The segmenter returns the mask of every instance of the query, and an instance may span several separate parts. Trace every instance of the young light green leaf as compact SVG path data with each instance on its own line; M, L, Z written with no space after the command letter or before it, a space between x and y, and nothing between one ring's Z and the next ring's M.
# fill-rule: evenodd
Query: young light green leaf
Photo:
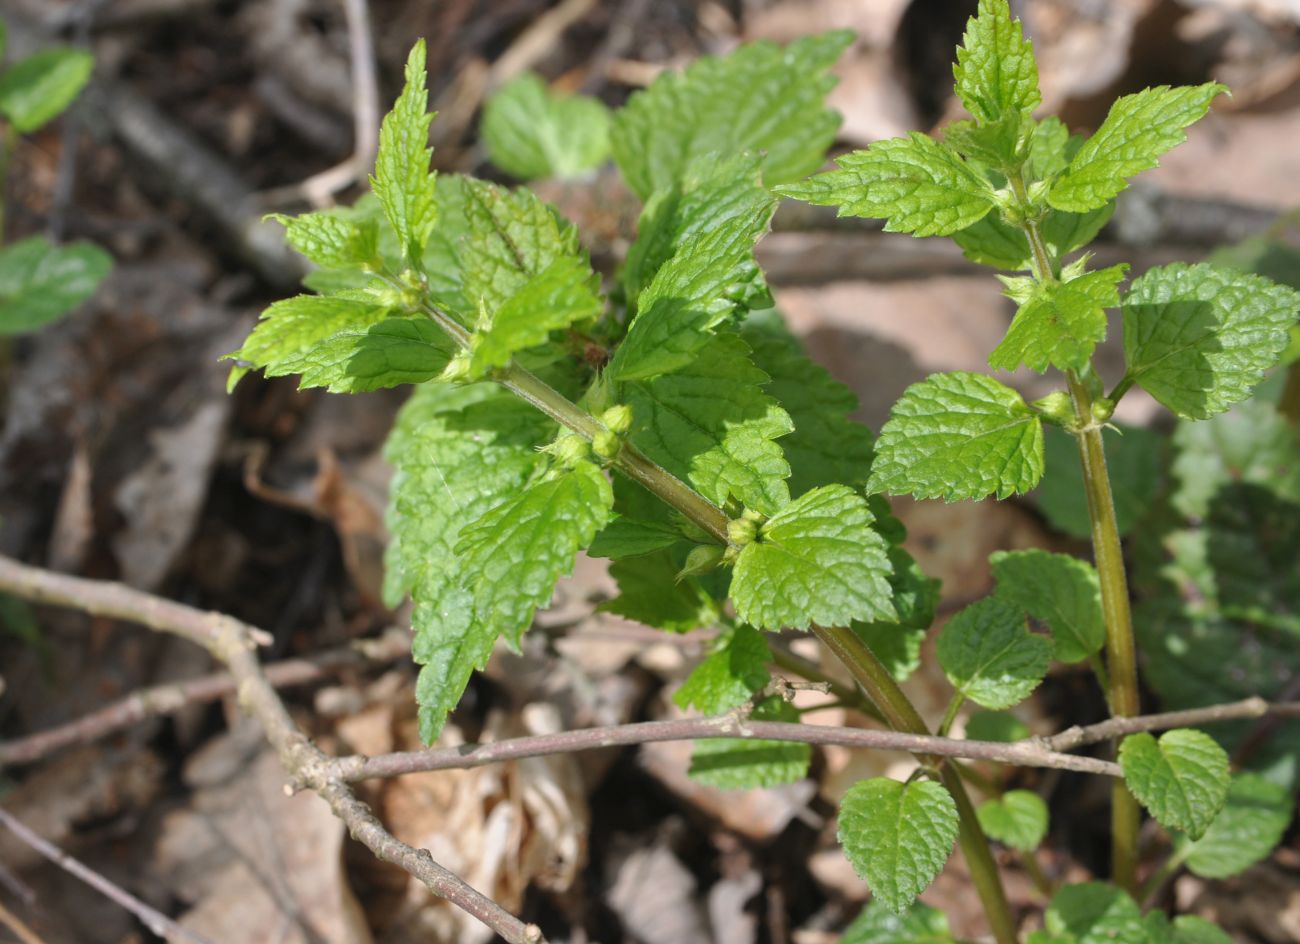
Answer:
M717 606L696 580L690 578L678 579L681 567L670 550L662 549L654 552L616 560L610 567L610 575L619 585L619 596L598 606L598 611L614 613L641 623L675 632L686 632L715 622L719 616Z
M812 754L811 745L805 743L744 738L711 738L695 741L688 773L692 780L720 789L737 790L770 787L794 782L806 777ZM800 720L798 710L780 698L773 696L763 700L756 705L750 715L753 720L796 723Z
M1116 887L1098 882L1089 882L1065 886L1053 898L1044 917L1048 933L1070 944L1147 944L1141 911L1132 898Z
M576 229L561 219L555 210L526 188L511 189L471 178L461 178L466 228L459 241L458 256L462 277L461 291L471 310L466 313L472 322L483 308L493 313L501 308L532 279L561 257L585 257L580 248Z
M1162 86L1123 96L1115 101L1101 127L1076 152L1067 169L1053 184L1048 194L1048 202L1057 209L1081 213L1100 208L1128 186L1127 178L1156 166L1160 155L1186 140L1185 129L1205 115L1213 99L1227 90L1225 86L1212 82L1197 86L1171 88Z
M954 801L942 784L920 780L905 784L883 777L855 783L842 798L837 835L852 866L868 885L875 899L896 914L904 913L941 870L952 851L958 828L958 815Z
M392 539L386 552L384 600L392 608L409 592L414 599L412 657L423 666L417 684L421 736L427 744L437 737L448 712L458 703L472 672L485 666L498 634L498 627L476 620L463 557L457 550L462 529L521 491L543 460L534 445L550 436L554 426L543 415L491 383L465 386L422 385L403 407L385 446L385 458L395 468L386 520Z
M412 48L405 67L405 84L401 94L381 125L375 171L369 182L400 242L409 265L419 264L437 217L435 195L434 174L430 171L431 149L428 145L429 130L433 115L427 111L428 104L425 43L420 39Z
M983 123L995 123L1010 115L1017 119L1031 112L1041 101L1032 43L1024 38L1020 21L1012 19L1007 0L980 0L977 16L969 20L962 44L957 50L957 62L954 68L956 94L968 111Z
M44 236L32 236L0 249L0 335L22 333L35 330L63 316L89 298L112 267L112 259L107 252L91 243L81 242L55 247Z
M1089 362L1097 344L1106 337L1106 309L1119 305L1118 285L1128 268L1126 263L1087 273L1069 281L1038 282L1032 297L1020 307L1006 336L987 359L992 368L1011 371L1023 364L1040 373L1053 366L1063 370L1080 370Z
M1247 772L1233 776L1224 807L1199 840L1192 842L1189 849L1181 851L1190 870L1201 877L1215 879L1226 878L1240 873L1268 856L1283 838L1294 812L1296 802L1285 787L1256 774Z
M488 322L473 333L468 354L469 377L479 378L495 367L503 367L518 353L546 342L550 333L594 318L603 310L599 292L599 279L585 258L574 256L558 256L547 266L522 285L494 312L489 313Z
M590 96L553 93L541 78L532 73L524 73L511 80L488 99L482 119L481 137L492 163L513 176L525 181L548 177L567 179L577 177L603 163L609 154L610 111L600 100Z
M1051 659L1052 645L1048 639L1030 633L1025 625L1025 616L1019 608L996 597L976 601L953 616L943 628L937 642L937 656L950 682L960 694L986 708L997 709L1008 708L1026 699L1044 678Z
M1147 733L1131 735L1120 744L1119 759L1127 787L1163 826L1185 832L1194 839L1200 839L1224 805L1229 787L1228 757L1221 746L1205 733L1190 729L1178 729L1164 733L1159 740Z
M946 916L940 910L917 902L901 914L896 914L875 901L871 901L844 932L839 944L954 944Z
M640 297L664 265L680 253L683 257L674 264L674 292L692 286L693 297L706 305L720 297L739 307L764 307L771 303L761 270L751 256L752 243L764 232L774 201L760 179L761 159L754 154L724 156L708 155L689 162L679 180L655 192L648 200L637 223L637 237L630 248L619 277L631 312L640 310ZM737 243L725 242L727 253L720 261L730 270L718 273L730 282L718 287L691 274L700 257L692 248L696 241L714 233L744 235ZM667 295L660 286L659 296Z
M764 285L753 252L755 242L768 230L777 201L758 185L755 161L744 157L717 161L707 160L691 166L691 171L700 175L698 186L687 191L673 213L668 213L664 199L646 208L655 221L645 232L645 252L634 259L637 280L653 271L653 277L636 299L637 314L606 372L616 380L646 379L685 367L712 338L712 330L755 296L756 286ZM701 199L711 202L707 210L693 209ZM697 178L690 176L684 184L689 188Z
M979 711L971 714L967 719L965 727L966 739L980 741L1012 742L1028 738L1031 734L1029 727L1021 720L1008 712L996 711Z
M1123 302L1124 344L1128 375L1168 408L1184 418L1205 419L1246 398L1268 368L1274 365L1288 342L1288 331L1300 311L1300 294L1256 276L1204 264L1188 265L1178 263L1149 271L1133 283Z
M741 624L720 638L710 655L697 666L672 698L683 710L692 707L706 714L715 714L743 705L772 681L768 666L772 659L772 654L765 636L755 628Z
M1108 469L1111 481L1118 529L1121 536L1128 535L1150 507L1160 487L1163 465L1164 437L1148 428L1118 425L1103 430ZM1045 430L1045 472L1036 494L1040 508L1052 526L1068 535L1082 539L1090 538L1091 528L1076 438L1055 426Z
M987 835L1013 849L1029 852L1037 849L1047 832L1049 815L1047 805L1037 793L1025 790L1012 790L1003 794L1001 798L988 800L978 808L978 820Z
M745 45L724 58L704 57L693 63L684 73L664 73L646 90L634 95L615 116L610 138L614 157L630 187L644 200L657 190L676 184L693 158L708 154L732 155L745 151L763 154L763 176L768 185L796 179L818 168L839 127L839 115L824 105L824 97L835 82L826 72L854 38L845 30L800 39L783 49L766 41Z
M1105 629L1101 605L1099 580L1095 569L1088 563L1069 555L1030 549L1010 552L996 552L990 558L993 574L997 581L996 595L1045 623L1052 633L1055 659L1068 663L1079 662L1100 651L1105 644Z
M510 500L494 508L465 530L459 547L473 598L475 619L498 628L510 644L517 647L524 631L530 626L535 610L549 603L558 577L571 571L576 553L588 544L605 523L613 503L612 487L602 470L592 462L580 461L571 469L553 470L550 476L534 482Z
M1295 501L1300 500L1300 442L1291 424L1272 402L1256 397L1238 404L1228 411L1203 422L1182 422L1177 425L1172 439L1176 453L1171 467L1175 483L1170 497L1174 508L1188 518L1207 518L1214 498L1221 489L1234 482L1263 485L1280 496Z
M429 381L439 376L447 366L453 352L452 343L444 332L430 321L420 316L387 318L372 325L344 327L315 346L278 362L274 370L286 374L300 374L299 388L323 387L334 393L358 393ZM268 369L267 376L275 375Z
M771 378L763 390L787 410L795 430L782 438L780 443L791 469L789 484L791 493L797 496L815 487L836 483L865 486L874 456L872 434L866 427L848 417L858 409L858 398L849 388L833 379L826 370L808 358L797 339L774 317L764 320L753 315L745 321L741 335L752 348L754 363Z
M273 214L269 217L282 224L286 230L286 239L293 248L316 265L326 269L357 267L375 264L378 258L378 230L373 219L358 219L352 215L333 211L321 211L292 216Z
M876 459L868 485L869 491L913 495L918 498L943 498L947 501L981 498L993 494L1000 498L1032 489L1043 474L1043 436L1041 423L1017 392L985 375L955 372L933 375L907 389L894 408L876 443Z
M38 129L64 111L74 100L90 78L94 64L94 56L83 50L56 46L44 49L12 65L0 75L0 111L19 133L29 133Z
M737 557L730 592L740 619L764 629L807 628L810 624L841 625L856 619L865 621L894 619L895 613L888 578L890 568L884 539L871 528L874 518L862 497L846 486L834 485L813 489L784 507L763 524L756 540L745 546Z
M750 363L748 346L734 333L715 336L693 361L680 370L645 381L629 382L623 385L623 400L632 410L631 441L653 459L694 485L705 497L720 505L733 496L750 508L772 515L790 500L786 480L791 470L776 440L794 429L790 417L761 389L768 377Z
M886 219L886 232L907 232L917 236L948 235L968 227L985 216L993 206L993 193L987 181L951 148L917 131L907 137L879 141L866 150L852 152L836 159L839 170L827 172L798 183L774 187L777 192L811 204L839 206L839 215Z

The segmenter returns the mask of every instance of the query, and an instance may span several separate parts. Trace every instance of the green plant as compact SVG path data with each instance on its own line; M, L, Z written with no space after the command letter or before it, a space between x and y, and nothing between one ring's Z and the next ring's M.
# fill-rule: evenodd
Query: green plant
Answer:
M0 336L33 331L65 315L91 296L111 267L111 256L93 244L81 241L65 246L54 246L43 236L30 236L0 250ZM54 45L8 66L0 75L0 116L5 120L4 141L0 148L0 232L3 232L5 186L9 161L18 135L34 132L62 113L72 103L90 77L94 61L88 52ZM0 57L5 47L5 28L0 21Z
M386 446L393 467L386 597L411 596L421 732L431 742L500 637L515 646L580 550L609 559L621 593L606 608L669 632L720 624L720 640L675 696L683 707L745 715L753 722L798 720L771 677L773 663L806 672L765 633L809 629L844 663L861 689L844 695L900 733L932 733L897 683L918 665L920 642L934 619L937 588L902 547L905 532L882 495L999 499L1033 489L1045 471L1044 428L1059 428L1077 441L1096 565L1036 550L996 557L997 593L953 616L938 639L937 657L955 692L938 732L945 735L965 700L1001 712L1031 695L1054 660L1092 664L1116 717L1138 714L1137 668L1128 585L1102 435L1117 402L1136 383L1180 416L1203 420L1242 400L1284 350L1298 297L1260 277L1204 265L1158 268L1120 292L1127 266L1090 270L1086 252L1127 181L1180 141L1223 87L1157 88L1119 99L1091 139L1074 138L1057 118L1033 119L1039 97L1033 52L1003 0L983 0L957 57L957 93L973 117L947 126L941 141L917 133L841 157L838 170L803 179L822 164L838 120L823 104L830 66L850 40L843 32L808 38L783 49L762 42L662 78L612 116L609 147L629 187L644 200L638 235L606 298L571 225L529 191L431 171L423 44L411 51L404 90L383 125L372 196L352 207L283 219L289 242L317 265L306 294L273 304L237 353L232 384L251 368L341 393L417 384ZM854 397L809 360L773 312L753 244L767 231L779 194L885 219L890 231L952 236L973 260L1015 273L1001 277L1020 309L989 365L1060 371L1066 388L1033 404L994 378L973 373L936 374L906 391L878 439L849 419ZM847 941L951 941L941 916L912 904L960 842L995 939L1006 944L1017 938L986 834L1030 856L1047 830L1045 805L1033 794L983 785L989 797L978 810L965 789L963 764L921 750L921 767L907 783L879 778L855 785L843 799L840 839L877 899L848 932ZM1285 792L1256 807L1253 781L1230 781L1228 757L1212 738L1189 729L1125 739L1114 797L1114 885L1068 886L1053 897L1035 942L1224 940L1200 919L1144 915L1135 900L1139 803L1209 858L1219 824L1244 816L1258 838L1251 855L1265 855L1288 817ZM726 787L772 784L802 777L811 754L806 742L741 738L701 741L691 774ZM547 91L530 80L488 115L497 162L525 177L575 169L539 129L531 140L515 98L535 103L540 127L557 121ZM1122 309L1128 371L1108 394L1090 363L1112 307ZM989 738L1012 731L1010 718L995 714L980 721Z

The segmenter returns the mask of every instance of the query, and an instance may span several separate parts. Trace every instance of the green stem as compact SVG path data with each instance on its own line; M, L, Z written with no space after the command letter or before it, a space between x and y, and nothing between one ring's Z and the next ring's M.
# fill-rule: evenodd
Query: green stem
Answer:
M956 692L951 699L939 726L937 733L941 736L947 736L952 725L955 721L960 708L965 701L965 697L961 692Z
M922 762L939 769L941 781L953 798L959 815L959 841L993 935L998 944L1016 944L1016 930L995 863L975 810L956 767L940 758L922 758ZM829 628L814 626L812 631L846 665L886 718L887 723L896 730L919 734L930 734L929 729L913 705L871 650L851 629L840 627Z
M1126 574L1100 426L1093 420L1091 396L1086 385L1072 370L1067 375L1079 427L1076 431L1088 505L1095 561L1100 581L1102 605L1106 631L1106 664L1109 674L1108 699L1112 715L1133 716L1139 714L1139 694L1136 656ZM1137 802L1121 780L1116 780L1112 793L1112 870L1115 883L1131 893L1135 891L1138 835L1140 812Z

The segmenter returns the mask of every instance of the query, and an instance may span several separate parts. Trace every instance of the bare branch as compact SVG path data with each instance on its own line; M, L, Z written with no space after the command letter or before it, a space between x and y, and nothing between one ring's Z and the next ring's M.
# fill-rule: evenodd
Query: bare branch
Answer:
M1269 703L1258 696L1240 701L1201 708L1130 717L1115 717L1106 721L1084 727L1075 726L1049 737L1037 739L1038 743L1050 750L1065 751L1130 734L1230 721L1260 718L1267 715L1282 716L1300 716L1300 702Z
M234 693L237 684L229 673L219 672L196 678L157 686L137 691L113 703L61 725L10 741L0 741L0 767L30 764L68 746L91 742L153 717L173 714L187 706L211 702ZM408 655L410 648L409 633L395 629L378 638L326 651L310 657L284 660L264 666L264 673L269 683L278 688L308 684L328 678L347 667L392 660Z
M16 838L65 871L84 882L135 916L155 935L169 942L182 942L186 944L210 944L206 939L184 928L57 847L36 833L0 806L0 824L10 830Z
M260 723L294 785L317 792L349 829L350 834L383 860L397 864L428 887L435 894L471 914L511 944L543 944L540 929L524 923L434 861L426 850L417 850L392 836L372 813L333 772L332 759L313 745L295 723L264 673L256 655L256 641L266 634L230 617L185 606L115 583L90 580L44 571L0 555L0 590L30 600L123 619L183 637L205 647L229 668L242 707Z
M719 716L647 722L585 729L504 740L500 742L388 754L369 758L357 756L337 759L333 767L337 777L348 782L427 771L470 768L515 759L655 742L723 738L759 739L877 749L980 760L1022 766L1057 768L1120 778L1120 767L1113 762L1054 752L1031 740L1012 743L972 741L883 730L747 720L731 714Z

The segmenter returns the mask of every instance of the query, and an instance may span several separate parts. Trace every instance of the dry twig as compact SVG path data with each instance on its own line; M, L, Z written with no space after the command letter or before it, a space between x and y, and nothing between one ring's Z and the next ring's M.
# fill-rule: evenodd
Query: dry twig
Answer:
M62 869L90 886L135 916L154 934L168 942L182 942L186 944L210 944L206 939L178 925L173 921L57 847L33 831L0 806L0 823L22 842Z

